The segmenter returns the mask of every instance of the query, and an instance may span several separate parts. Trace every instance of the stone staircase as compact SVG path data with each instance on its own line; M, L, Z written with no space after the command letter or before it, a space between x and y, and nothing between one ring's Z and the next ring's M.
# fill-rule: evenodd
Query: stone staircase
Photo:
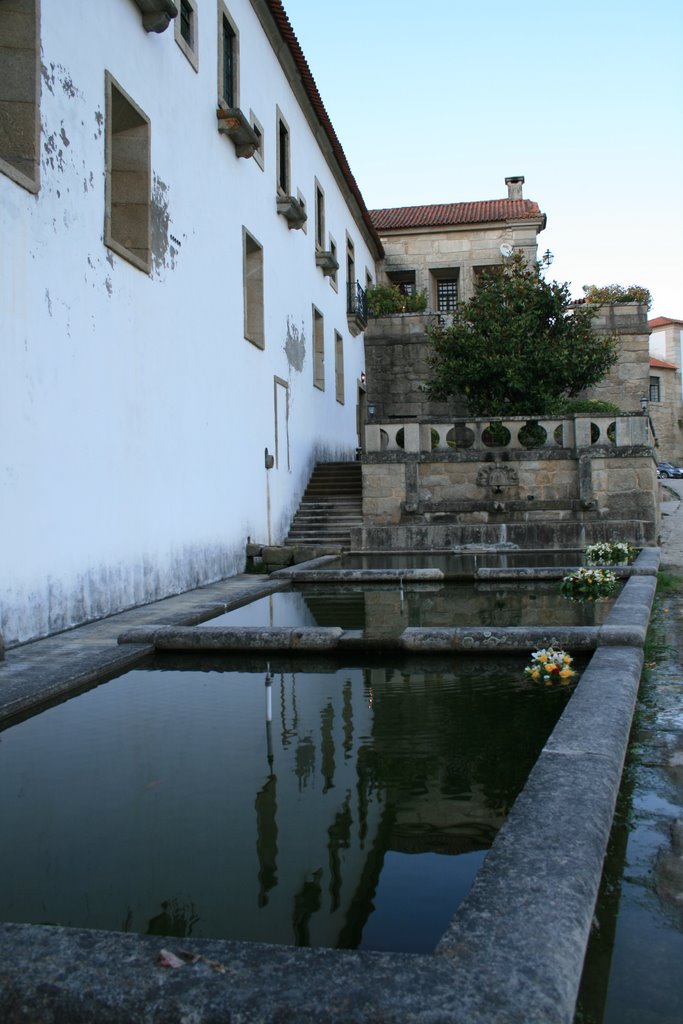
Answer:
M362 526L362 472L360 462L333 462L316 464L294 519L285 543L289 546L337 545L348 548L350 541L350 529Z

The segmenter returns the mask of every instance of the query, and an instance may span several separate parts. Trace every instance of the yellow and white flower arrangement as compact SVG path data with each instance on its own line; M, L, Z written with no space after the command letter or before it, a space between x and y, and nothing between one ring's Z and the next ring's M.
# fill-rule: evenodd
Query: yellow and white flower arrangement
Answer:
M534 651L531 655L531 664L525 668L525 673L535 681L541 681L548 685L555 683L567 684L573 680L577 673L571 667L574 659L564 650L552 647Z

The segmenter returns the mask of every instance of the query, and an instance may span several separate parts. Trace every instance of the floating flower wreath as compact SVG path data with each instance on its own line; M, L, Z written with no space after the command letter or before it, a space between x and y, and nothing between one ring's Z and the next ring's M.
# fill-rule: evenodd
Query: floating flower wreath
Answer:
M594 544L586 546L584 550L584 555L587 565L614 565L627 564L632 561L636 554L634 546L624 542L599 542Z
M609 596L614 590L617 584L617 578L614 573L607 569L586 567L581 567L563 578L561 585L561 591L566 597L576 600L596 600L597 598Z
M525 668L525 673L535 681L543 681L547 686L556 683L568 684L577 674L571 667L573 661L572 657L563 650L551 647L532 652L530 665Z

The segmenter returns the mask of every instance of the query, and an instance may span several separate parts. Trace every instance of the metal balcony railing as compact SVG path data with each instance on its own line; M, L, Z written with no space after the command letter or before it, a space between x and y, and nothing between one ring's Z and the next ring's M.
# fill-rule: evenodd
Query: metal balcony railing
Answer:
M347 292L347 315L355 317L365 325L367 324L367 308L366 291L362 287L358 281L348 283Z

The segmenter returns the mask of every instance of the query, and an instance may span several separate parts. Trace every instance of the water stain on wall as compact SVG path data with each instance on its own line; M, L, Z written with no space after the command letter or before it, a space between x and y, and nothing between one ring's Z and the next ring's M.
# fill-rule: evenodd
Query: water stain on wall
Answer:
M306 343L304 325L302 321L300 329L289 316L287 318L286 338L284 349L290 370L293 370L299 373L303 371L305 359Z
M155 173L153 180L151 211L151 250L153 271L156 275L160 275L162 268L174 270L179 249L179 240L173 240L169 230L171 221L169 210L169 187Z

